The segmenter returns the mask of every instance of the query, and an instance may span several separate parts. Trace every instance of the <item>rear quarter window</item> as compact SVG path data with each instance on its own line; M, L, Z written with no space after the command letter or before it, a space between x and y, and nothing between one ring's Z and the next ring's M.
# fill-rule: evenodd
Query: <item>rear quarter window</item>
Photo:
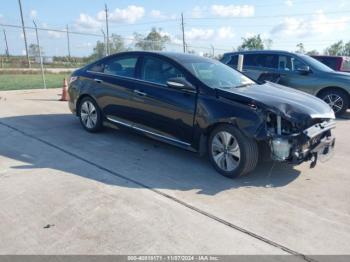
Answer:
M342 65L342 71L345 71L350 72L350 58L344 58Z
M333 57L313 57L315 58L321 62L334 70L338 70L337 65L337 58Z

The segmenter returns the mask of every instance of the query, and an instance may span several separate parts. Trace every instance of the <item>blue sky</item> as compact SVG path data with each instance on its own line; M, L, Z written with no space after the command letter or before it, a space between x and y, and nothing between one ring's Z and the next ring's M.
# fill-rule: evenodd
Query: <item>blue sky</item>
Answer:
M120 0L116 1L110 0L102 1L84 0L58 1L22 0L24 16L26 25L31 26L34 18L40 27L62 29L68 24L72 31L102 34L100 29L104 29L103 14L105 1L110 9L110 32L125 36L127 45L132 45L133 32L147 34L151 27L162 28L163 33L170 36L172 40L169 50L181 50L180 13L184 12L187 44L198 52L209 52L212 45L218 53L231 50L239 45L242 37L246 37L256 34L261 34L264 39L269 38L273 40L272 48L293 51L297 43L302 42L307 50L315 49L321 51L330 44L338 40L350 41L350 1L344 0L269 0L264 1L248 0L244 1L240 0L234 1L223 0L209 1L182 0L172 1L165 0L133 1ZM67 55L66 35L55 32L39 31L41 43L47 55ZM100 37L71 35L71 43L72 55L82 56L91 53L93 46ZM2 1L0 5L0 23L20 25L18 1ZM6 29L11 54L22 54L24 48L23 37L20 29L15 29L0 25L0 29ZM35 43L34 30L27 30L29 43ZM0 42L0 53L4 52L4 41L1 33Z

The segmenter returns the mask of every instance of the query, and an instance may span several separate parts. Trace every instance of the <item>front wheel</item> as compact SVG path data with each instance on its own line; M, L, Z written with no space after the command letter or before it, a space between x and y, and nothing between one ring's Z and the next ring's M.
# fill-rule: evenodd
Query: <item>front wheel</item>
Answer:
M333 110L337 117L345 113L349 106L349 102L348 95L344 92L340 90L334 89L331 89L324 91L318 96L327 103Z
M258 161L258 149L256 141L247 137L237 128L232 125L225 124L214 129L211 134L208 143L208 149L210 161L216 170L221 174L227 177L234 178L248 173L254 170Z
M94 133L92 132L97 132L101 130L102 126L102 115L99 108L97 104L93 99L89 97L84 97L80 103L78 112L79 114L80 121L83 127L88 131Z

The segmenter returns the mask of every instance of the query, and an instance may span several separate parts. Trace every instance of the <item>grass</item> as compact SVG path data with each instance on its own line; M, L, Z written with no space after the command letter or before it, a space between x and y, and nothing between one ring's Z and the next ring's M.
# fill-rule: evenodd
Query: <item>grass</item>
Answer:
M43 85L42 77L40 73L36 74L0 74L0 91L9 90L34 89L44 88ZM58 88L63 86L63 79L66 78L68 79L69 75L64 73L54 74L45 73L47 88Z

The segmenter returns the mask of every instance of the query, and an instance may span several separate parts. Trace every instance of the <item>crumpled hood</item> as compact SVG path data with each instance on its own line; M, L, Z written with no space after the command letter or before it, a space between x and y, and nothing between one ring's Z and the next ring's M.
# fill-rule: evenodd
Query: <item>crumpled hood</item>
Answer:
M238 101L242 99L246 101L253 100L259 108L259 104L263 104L266 108L276 113L280 113L282 117L299 123L307 121L308 122L313 118L335 118L334 112L325 102L318 98L309 94L297 90L273 83L269 82L262 85L252 85L240 88L233 88L226 90L218 90L218 95L226 98Z

